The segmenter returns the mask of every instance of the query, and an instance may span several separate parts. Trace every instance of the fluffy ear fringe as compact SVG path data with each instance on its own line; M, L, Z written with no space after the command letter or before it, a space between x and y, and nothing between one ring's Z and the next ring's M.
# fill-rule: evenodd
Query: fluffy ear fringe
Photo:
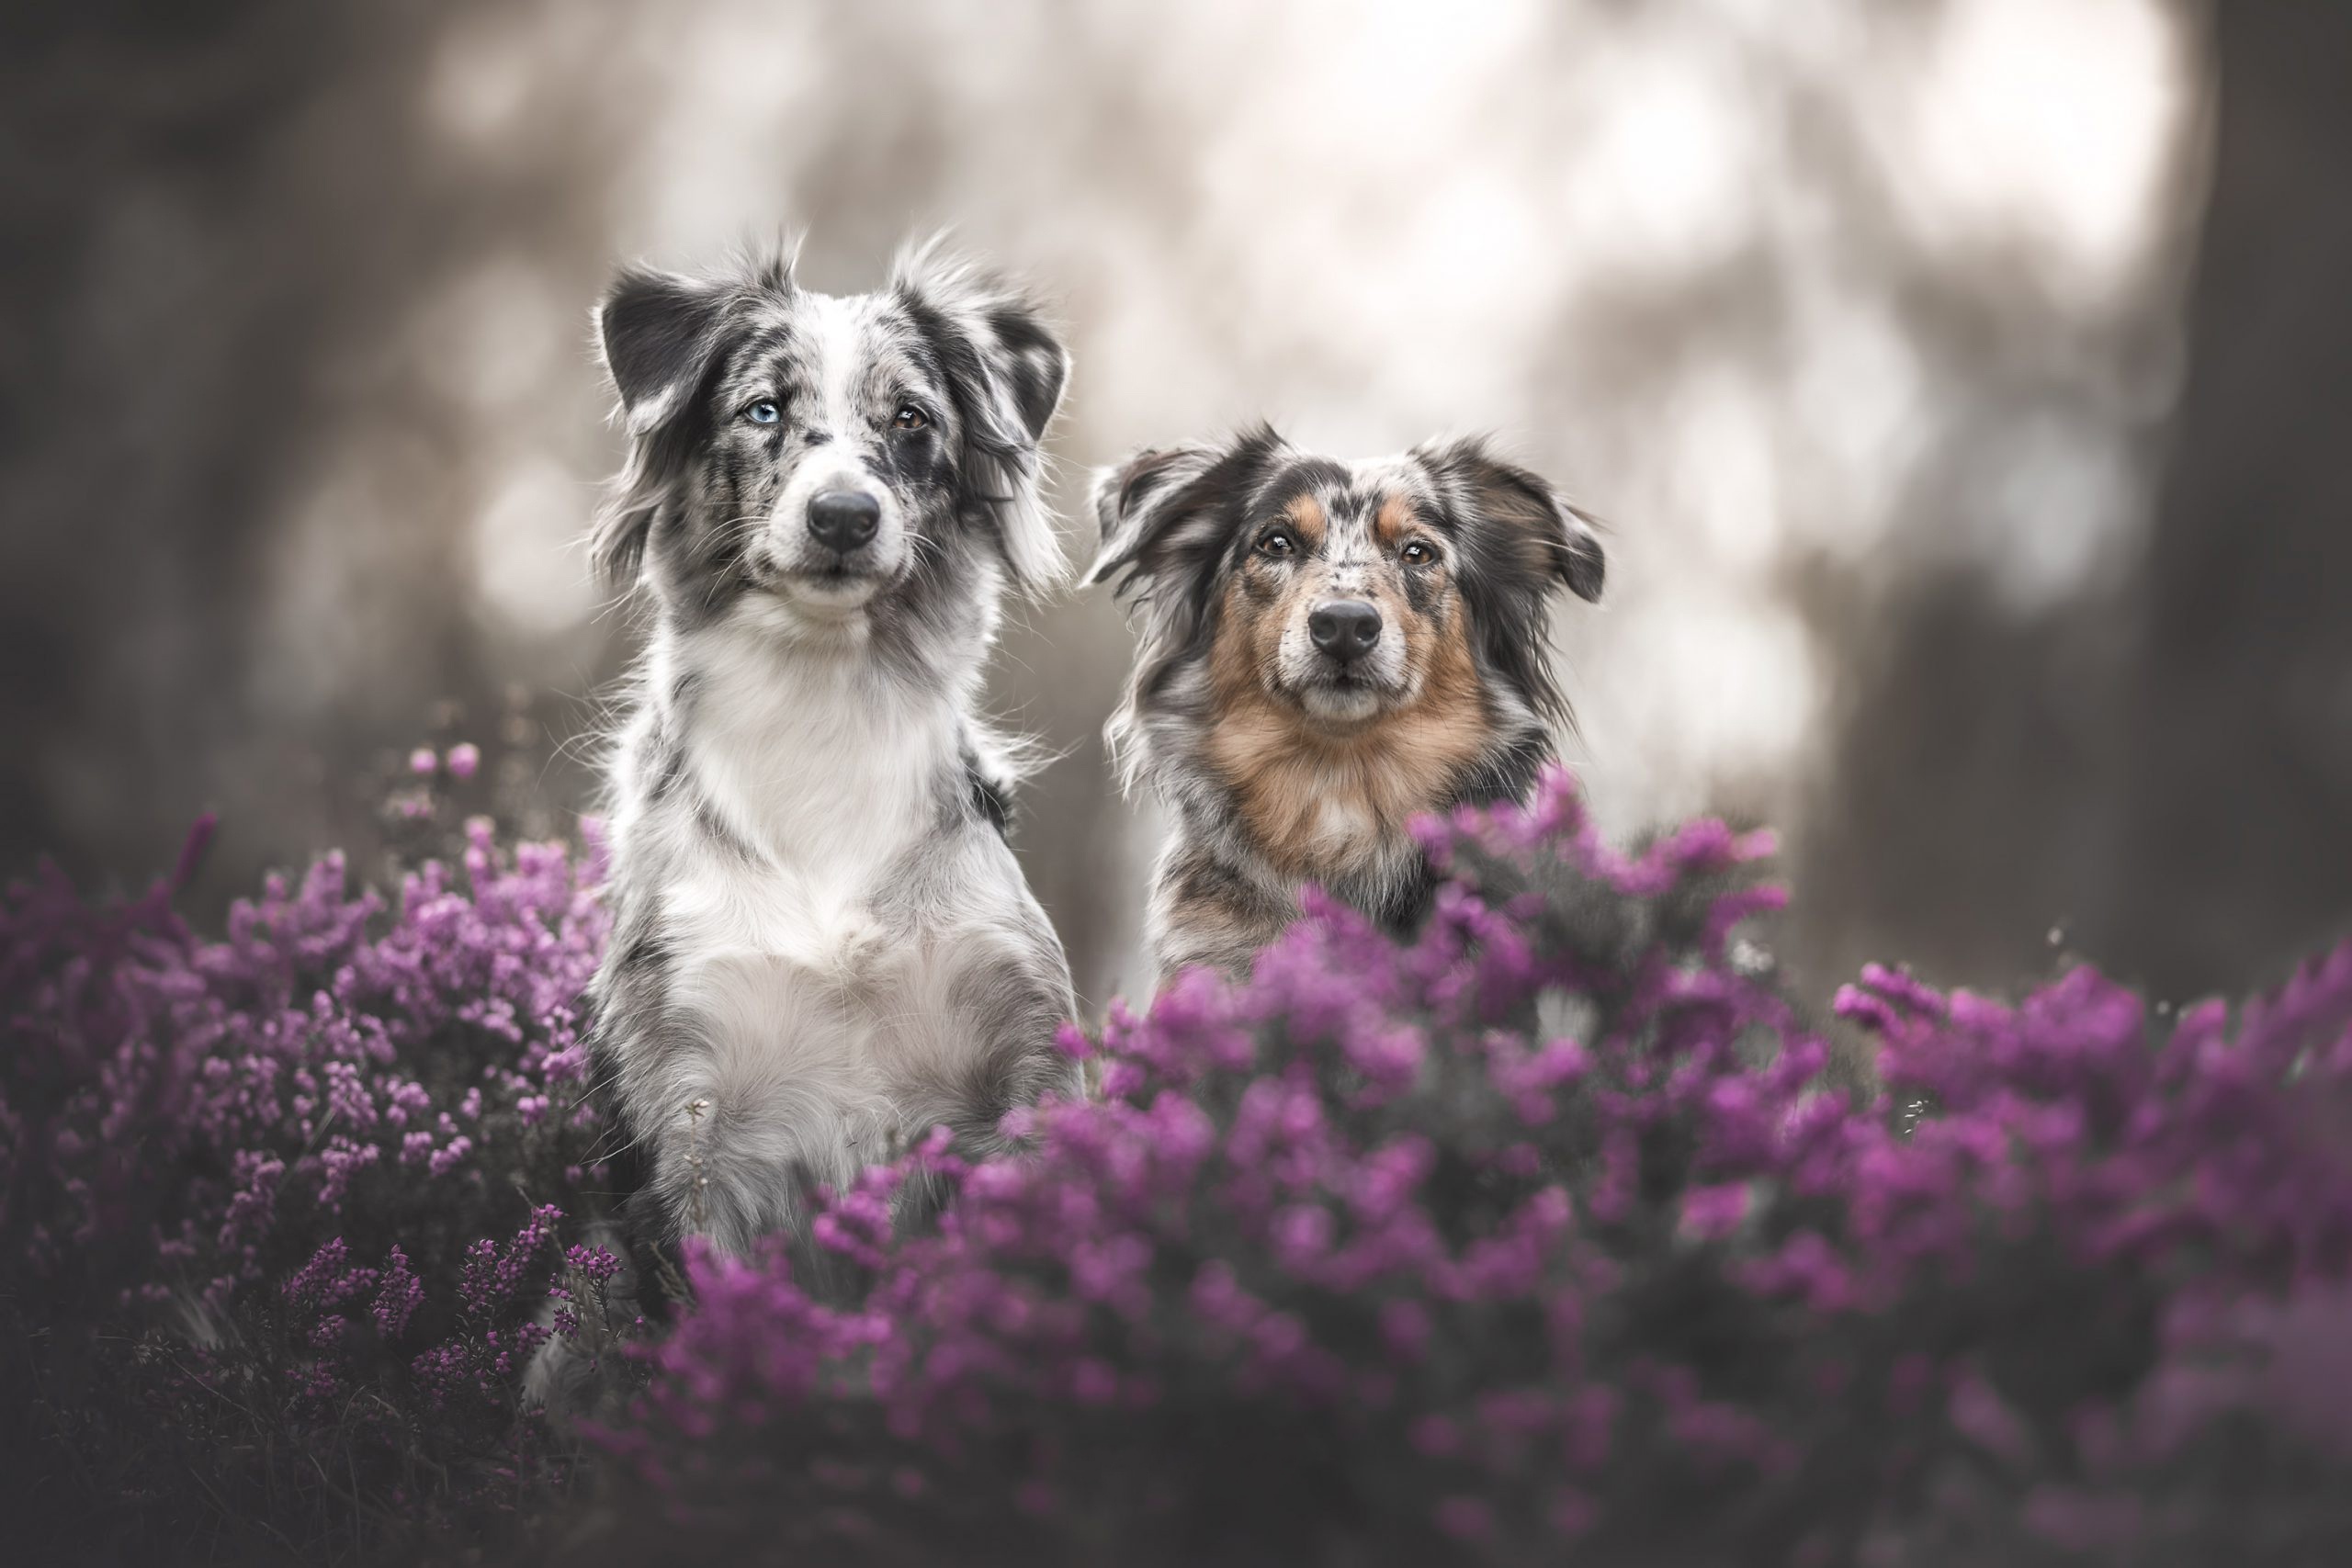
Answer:
M902 250L893 266L891 285L938 341L953 379L971 388L960 409L965 427L967 481L995 520L1007 566L1016 584L1031 594L1040 594L1065 581L1069 568L1061 539L1041 496L1042 441L1061 402L1070 370L1070 357L1027 290L950 250L943 235Z
M611 587L628 588L639 579L648 536L684 457L685 416L708 368L729 313L745 299L791 292L799 242L789 237L772 249L743 254L724 277L696 277L635 264L622 267L592 314L594 347L619 401L619 419L629 438L628 456L592 525L588 548L596 575Z
M1165 506L1177 491L1204 472L1215 456L1203 448L1154 449L1140 449L1119 464L1096 469L1089 488L1090 508L1098 525L1098 551L1083 580L1091 587L1125 571L1132 577L1143 573L1141 559L1156 530L1169 521Z
M1155 579L1212 541L1219 522L1202 486L1218 492L1250 482L1286 445L1271 426L1262 424L1243 431L1224 446L1191 446L1162 449L1141 448L1119 464L1097 470L1089 491L1099 531L1098 551L1084 581L1090 585L1117 579L1150 596Z
M1131 596L1142 620L1136 659L1124 696L1104 731L1122 788L1133 795L1149 769L1141 694L1201 628L1209 605L1203 575L1221 554L1231 500L1247 492L1286 445L1268 425L1246 430L1223 446L1191 446L1168 449L1140 449L1120 464L1097 470L1089 490L1101 541L1086 579L1089 583L1114 581Z
M1606 558L1594 518L1568 502L1542 477L1495 456L1484 439L1470 437L1415 448L1413 454L1440 481L1455 491L1457 502L1521 531L1538 565L1581 599L1599 603L1605 584Z

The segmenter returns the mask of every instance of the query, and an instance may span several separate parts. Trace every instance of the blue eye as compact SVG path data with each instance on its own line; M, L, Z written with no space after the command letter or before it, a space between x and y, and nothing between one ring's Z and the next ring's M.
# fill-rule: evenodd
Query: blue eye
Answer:
M742 412L744 417L757 424L774 424L780 420L780 409L774 400L763 399L750 403Z

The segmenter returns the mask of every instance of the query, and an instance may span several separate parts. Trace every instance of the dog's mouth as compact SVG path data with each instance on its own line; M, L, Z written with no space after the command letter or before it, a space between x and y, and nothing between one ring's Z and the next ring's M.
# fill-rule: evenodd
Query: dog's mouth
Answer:
M883 574L871 565L861 562L836 559L813 566L796 569L785 574L794 582L820 586L841 586L879 581Z
M763 585L771 592L788 601L831 606L850 606L865 603L887 585L889 576L870 561L837 558L795 565L775 571Z
M1350 665L1322 658L1307 678L1292 683L1289 694L1295 705L1312 717L1329 722L1357 723L1378 716L1404 694L1395 683L1361 665Z

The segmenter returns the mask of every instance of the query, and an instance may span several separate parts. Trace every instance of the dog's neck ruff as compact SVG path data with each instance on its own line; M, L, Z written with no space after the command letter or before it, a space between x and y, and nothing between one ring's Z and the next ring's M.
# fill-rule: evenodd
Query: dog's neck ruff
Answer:
M768 870L808 884L812 894L828 884L843 896L906 851L935 821L941 780L958 766L964 746L966 680L910 680L891 671L874 657L871 630L861 613L828 624L753 608L712 627L671 638L659 656L694 694L678 732L684 757L720 824Z

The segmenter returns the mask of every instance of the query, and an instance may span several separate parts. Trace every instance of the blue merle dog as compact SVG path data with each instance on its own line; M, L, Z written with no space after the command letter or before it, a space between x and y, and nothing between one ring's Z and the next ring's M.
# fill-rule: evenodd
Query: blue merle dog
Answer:
M1004 837L1014 753L978 716L979 681L1007 587L1035 592L1057 581L1065 562L1038 494L1039 443L1062 398L1069 359L1023 294L931 246L903 254L884 288L837 298L798 287L788 256L711 278L626 269L599 308L596 329L630 438L629 457L591 541L596 565L650 611L650 631L609 769L612 945L594 985L593 1075L609 1119L628 1228L654 1242L694 1235L737 1254L772 1232L797 1233L816 1184L842 1184L937 1125L950 1127L967 1154L997 1150L1005 1112L1078 1082L1054 1035L1073 1007L1066 956Z

